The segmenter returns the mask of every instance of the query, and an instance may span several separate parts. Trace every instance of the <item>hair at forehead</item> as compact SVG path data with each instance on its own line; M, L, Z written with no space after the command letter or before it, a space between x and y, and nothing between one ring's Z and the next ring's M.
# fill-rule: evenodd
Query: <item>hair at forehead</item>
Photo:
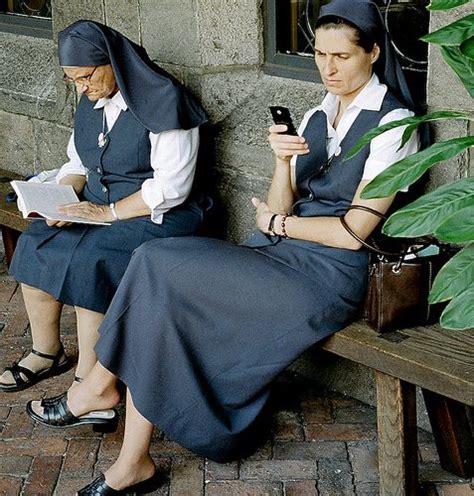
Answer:
M342 29L349 28L352 35L352 40L354 44L361 47L365 52L369 53L373 50L374 44L378 42L375 37L363 31L354 24L343 18L336 16L326 16L317 21L315 28L315 34L318 29L330 30L328 29Z

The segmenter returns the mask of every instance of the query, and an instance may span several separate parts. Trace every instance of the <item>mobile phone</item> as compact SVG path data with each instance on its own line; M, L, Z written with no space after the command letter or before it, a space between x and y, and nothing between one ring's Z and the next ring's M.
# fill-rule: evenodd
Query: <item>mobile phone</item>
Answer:
M273 118L274 123L278 125L287 125L287 130L284 134L292 135L296 136L297 132L294 125L288 108L280 106L270 106L270 110Z

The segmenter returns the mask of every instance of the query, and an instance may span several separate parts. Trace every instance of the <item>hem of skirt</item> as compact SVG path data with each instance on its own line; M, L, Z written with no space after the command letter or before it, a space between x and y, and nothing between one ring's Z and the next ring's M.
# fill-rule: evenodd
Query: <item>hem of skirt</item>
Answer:
M27 285L43 291L47 293L61 303L67 305L80 307L92 311L99 313L105 314L110 304L110 303L106 306L97 306L84 303L80 301L73 301L73 299L66 298L59 294L55 294L55 292L48 288L43 285L37 283L37 281L31 282L24 278L11 274L14 279L19 283Z

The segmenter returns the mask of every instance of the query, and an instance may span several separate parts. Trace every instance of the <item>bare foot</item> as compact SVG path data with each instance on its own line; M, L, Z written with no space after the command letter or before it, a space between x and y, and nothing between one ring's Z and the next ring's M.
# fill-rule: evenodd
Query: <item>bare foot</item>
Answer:
M29 354L19 362L19 365L28 369L34 372L39 372L48 368L52 366L53 360L47 358L43 358L32 353ZM6 370L0 377L0 384L5 385L13 385L16 383L11 372ZM59 347L58 350L52 351L45 351L44 353L55 355L59 351ZM60 363L64 362L65 358L66 358L64 352L61 356ZM27 378L24 374L20 373L23 379L27 380Z
M116 388L116 381L114 380L106 384L95 383L93 378L90 376L81 383L78 383L69 389L67 395L67 404L72 413L77 417L93 411L110 409L117 405L120 400L120 395ZM40 401L34 401L31 405L34 412L43 417L43 408Z
M115 490L120 490L148 479L154 475L156 468L153 461L149 455L145 455L138 460L128 460L121 456L117 460L104 474L108 485Z

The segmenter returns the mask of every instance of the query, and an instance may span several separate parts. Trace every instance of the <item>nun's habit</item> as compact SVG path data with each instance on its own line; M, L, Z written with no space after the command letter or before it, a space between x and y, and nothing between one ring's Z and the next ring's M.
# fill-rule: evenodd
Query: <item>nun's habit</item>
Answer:
M145 50L111 28L92 21L79 21L59 33L59 60L62 67L84 67L111 64L122 99L128 108L122 110L111 128L107 130L104 107L98 108L83 95L80 100L75 116L73 144L87 178L82 198L95 204L106 205L116 202L140 190L146 180L154 181L154 170L151 163L151 133L176 133L188 130L198 136L197 127L206 121L206 116L200 105L181 84L151 61ZM98 226L75 224L65 228L48 227L44 221L35 221L19 240L9 272L20 282L41 289L63 303L105 313L135 248L146 241L160 237L192 235L199 227L204 213L196 191L186 202L167 211L155 222L148 215L114 222L109 226Z
M366 252L334 248L311 242L266 235L258 231L242 246L205 238L189 238L154 240L137 249L102 325L96 350L100 363L125 382L140 413L179 443L198 454L219 461L224 461L247 454L254 446L258 423L268 399L271 381L307 348L342 328L357 316L366 285L368 256ZM328 158L325 140L319 138L327 133L325 112L315 112L304 132L312 153L297 158L296 176L300 199L293 207L293 214L300 216L339 216L347 211L360 181L369 152L368 148L343 165L341 159L362 134L377 125L381 117L392 110L406 107L398 98L406 89L393 78L389 67L386 80L393 82L397 95L387 91L379 111L362 110L341 144L342 152L333 158L330 168L323 174ZM336 1L322 8L321 15L342 15L365 30L374 25L381 29L378 12L368 1ZM386 52L386 61L392 60Z

